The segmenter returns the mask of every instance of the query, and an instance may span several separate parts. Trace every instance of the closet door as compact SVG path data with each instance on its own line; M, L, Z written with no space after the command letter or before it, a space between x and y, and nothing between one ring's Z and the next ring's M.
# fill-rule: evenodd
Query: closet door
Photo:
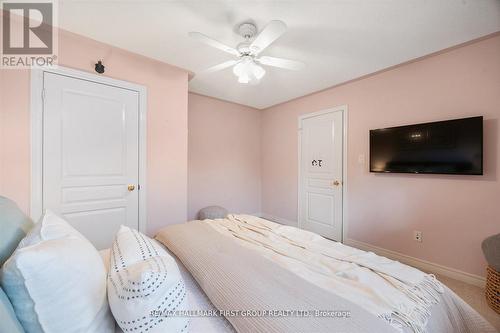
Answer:
M50 209L64 217L99 249L109 247L118 228L122 224L138 229L138 190L139 154L138 128L139 124L139 99L138 92L103 84L52 73L44 73L43 142L43 209Z

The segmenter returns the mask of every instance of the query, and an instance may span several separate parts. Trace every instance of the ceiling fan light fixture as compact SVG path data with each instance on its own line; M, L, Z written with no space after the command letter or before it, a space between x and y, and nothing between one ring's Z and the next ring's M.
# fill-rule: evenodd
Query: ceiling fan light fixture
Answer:
M250 82L250 78L246 75L240 75L242 76L238 76L238 82L241 83L246 84Z
M263 67L259 66L251 57L245 57L242 61L233 67L233 72L238 78L238 83L258 83L262 79L266 72Z
M277 20L270 21L257 35L257 27L251 22L242 23L238 28L238 32L245 39L234 48L226 45L199 32L190 32L189 36L198 40L210 46L228 53L237 57L233 60L229 60L217 65L211 67L204 71L204 73L211 73L233 67L233 72L238 79L238 82L244 84L257 85L265 75L267 66L284 69L293 70L299 70L305 67L303 63L289 59L266 56L260 56L262 52L284 34L287 28L284 22Z

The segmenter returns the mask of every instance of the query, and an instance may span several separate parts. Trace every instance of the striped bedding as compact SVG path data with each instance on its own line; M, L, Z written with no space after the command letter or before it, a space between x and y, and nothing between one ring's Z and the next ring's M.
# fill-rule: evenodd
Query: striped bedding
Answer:
M482 317L445 286L436 283L440 288L440 293L434 294L437 300L428 306L429 313L422 324L407 324L399 320L396 325L386 318L381 318L362 302L347 293L343 294L337 285L342 272L336 272L331 278L334 284L322 283L316 281L328 281L328 272L316 272L306 260L298 260L297 253L287 252L286 247L278 248L280 233L273 231L271 235L258 228L254 230L259 235L255 237L247 230L241 234L238 230L238 223L250 223L251 229L261 224L272 229L281 227L271 222L258 219L254 217L238 215L219 220L194 221L179 225L170 226L161 230L156 238L170 249L184 264L216 307L228 313L227 318L238 332L330 332L334 331L353 332L497 332ZM297 233L300 237L294 240L302 239L301 230L295 228L286 235ZM275 315L274 310L290 311L296 315L279 313ZM298 243L299 247L310 247L307 243ZM358 260L356 265L370 265ZM298 316L297 312L311 314L306 316ZM268 242L267 238L273 238L273 242ZM315 274L322 275L320 280ZM369 289L370 285L366 284L365 289ZM338 243L331 243L332 248ZM305 239L312 235L304 235ZM314 256L307 258L313 260Z

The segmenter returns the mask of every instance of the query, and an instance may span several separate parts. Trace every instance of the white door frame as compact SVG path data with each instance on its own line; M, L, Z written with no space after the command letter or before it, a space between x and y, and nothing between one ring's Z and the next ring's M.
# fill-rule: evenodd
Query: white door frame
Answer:
M138 219L139 225L139 231L145 233L147 229L146 195L147 189L146 177L147 157L147 88L141 85L97 75L82 71L59 66L56 68L33 68L31 71L31 193L30 216L35 222L43 214L43 100L44 96L43 85L44 73L51 73L84 80L130 90L137 92L139 96L139 183L138 185L139 207Z
M301 213L300 196L302 192L302 188L301 173L302 169L301 160L302 153L301 149L302 139L302 121L308 118L335 112L342 112L343 116L343 146L342 153L343 157L342 172L343 181L342 186L342 236L341 243L345 242L347 239L347 231L348 227L347 222L348 221L347 214L347 142L348 134L347 136L348 122L348 105L342 105L331 108L315 112L305 114L298 117L298 180L297 213L298 211L297 220L299 228L302 228L301 221Z

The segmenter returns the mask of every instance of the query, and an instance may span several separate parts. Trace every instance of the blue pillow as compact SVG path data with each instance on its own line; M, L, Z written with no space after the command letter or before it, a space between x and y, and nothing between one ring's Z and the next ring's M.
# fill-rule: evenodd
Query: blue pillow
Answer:
M25 333L15 314L12 306L8 298L2 289L0 287L0 332L19 333Z
M8 258L9 258L16 248L21 239L25 237L29 230L33 227L33 223L17 206L13 201L4 197L0 196L0 268Z
M21 240L33 226L33 222L20 210L14 202L4 197L0 196L0 268L14 251ZM25 333L15 314L9 299L0 287L0 332L19 333Z

